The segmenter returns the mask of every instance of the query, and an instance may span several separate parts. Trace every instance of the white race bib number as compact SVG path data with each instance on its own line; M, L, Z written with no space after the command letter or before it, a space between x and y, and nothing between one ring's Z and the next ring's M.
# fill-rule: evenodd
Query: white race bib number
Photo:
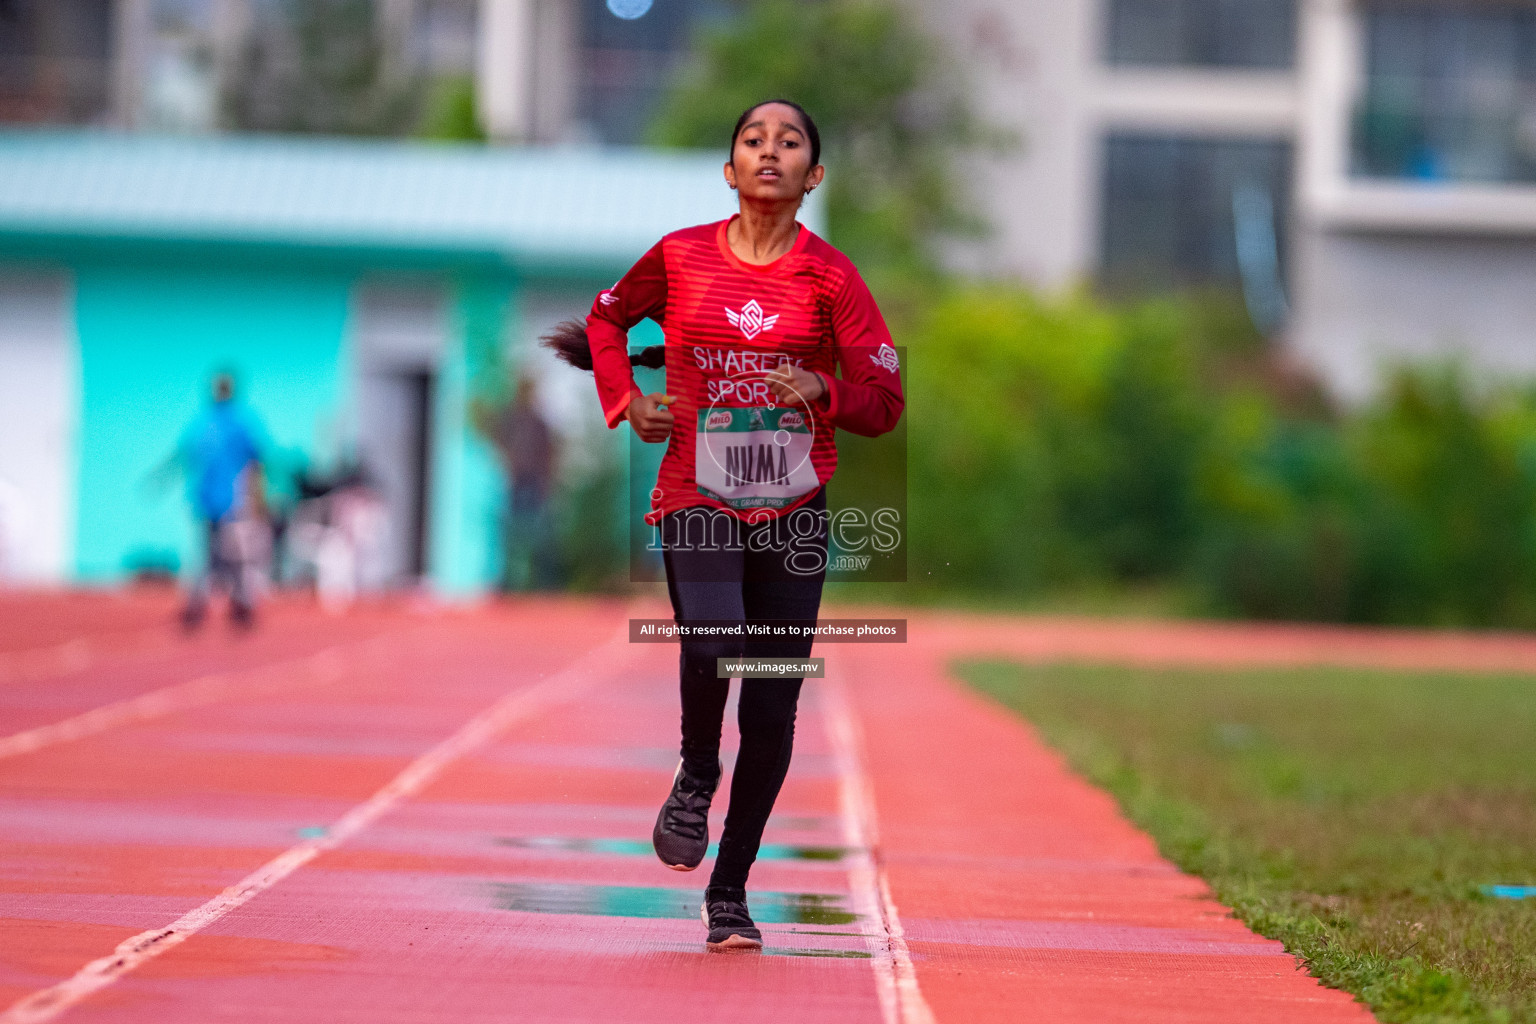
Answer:
M696 440L695 475L698 492L736 509L766 508L777 509L788 507L820 485L810 455L813 435L805 413L799 409L754 407L728 408L716 407L699 411Z

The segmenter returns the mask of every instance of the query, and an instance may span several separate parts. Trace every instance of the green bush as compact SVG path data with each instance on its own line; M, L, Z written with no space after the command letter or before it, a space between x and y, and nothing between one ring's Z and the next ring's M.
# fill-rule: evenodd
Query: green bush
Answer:
M946 589L1021 596L1074 587L1161 583L1187 589L1207 611L1256 617L1477 626L1536 626L1536 390L1511 387L1479 391L1449 368L1404 370L1366 407L1337 412L1254 336L1232 299L1215 295L1113 308L1079 295L1050 303L1009 287L971 287L944 296L901 332L909 344L911 576Z
M625 526L629 505L625 495L627 475L618 455L610 453L587 473L564 481L554 497L552 521L555 525L555 542L560 579L567 588L579 592L622 591L627 581L627 533Z
M1196 499L1209 418L1202 383L1207 349L1227 351L1229 344L1206 345L1177 305L1164 302L1116 312L1081 295L1050 304L1017 290L973 287L942 298L912 330L908 380L911 433L911 552L918 575L960 587L979 586L1020 594L1060 585L1094 581L1153 579L1175 573L1186 563L1201 533Z
M1454 626L1536 625L1536 518L1536 392L1510 387L1479 394L1455 372L1441 368L1399 372L1376 401L1323 430L1278 421L1240 464L1280 499L1257 515L1230 502L1213 502L1214 527L1206 582L1217 598L1243 614Z

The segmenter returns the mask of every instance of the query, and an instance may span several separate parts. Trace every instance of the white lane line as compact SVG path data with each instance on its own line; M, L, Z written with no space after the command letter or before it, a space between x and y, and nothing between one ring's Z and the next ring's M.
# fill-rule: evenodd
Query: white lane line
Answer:
M94 735L123 725L146 721L216 702L234 694L249 695L270 687L335 681L373 648L391 639L387 635L325 649L305 657L228 672L212 673L99 707L67 719L0 738L0 759L26 754L59 743Z
M878 825L872 787L863 765L862 736L839 670L827 659L827 677L819 682L820 703L828 726L838 778L840 816L843 824L844 844L850 851L849 872L854 912L859 914L872 953L871 960L885 1024L936 1024L934 1016L921 991L885 870L880 863Z
M627 620L619 635L552 676L509 693L410 764L369 799L346 813L322 835L290 848L214 898L170 924L126 939L109 955L85 965L69 979L20 999L0 1016L0 1024L40 1024L51 1020L151 959L171 949L269 889L324 852L335 848L432 782L455 761L493 740L499 733L549 707L580 695L601 677L623 669L630 659Z

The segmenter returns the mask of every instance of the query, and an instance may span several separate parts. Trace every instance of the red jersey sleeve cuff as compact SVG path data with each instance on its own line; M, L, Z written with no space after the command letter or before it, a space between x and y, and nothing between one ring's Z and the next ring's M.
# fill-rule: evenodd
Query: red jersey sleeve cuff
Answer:
M605 418L609 429L616 428L619 422L623 421L628 407L635 397L642 393L636 388L632 388L629 392L611 407L605 411Z
M837 379L821 371L814 371L824 384L824 395L815 403L821 406L824 414L829 421L835 425L839 403L837 398L838 392L836 387Z

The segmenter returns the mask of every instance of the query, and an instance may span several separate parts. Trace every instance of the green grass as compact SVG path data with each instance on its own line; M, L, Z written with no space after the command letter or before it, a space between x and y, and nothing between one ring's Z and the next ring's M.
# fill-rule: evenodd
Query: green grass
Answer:
M1536 678L1330 669L1217 671L1067 665L1033 666L974 660L958 667L971 684L1027 717L1079 772L1114 795L1132 821L1150 833L1170 860L1209 881L1218 897L1259 933L1282 940L1324 983L1355 993L1387 1022L1536 1022L1536 900L1493 899L1481 887L1494 883L1536 884Z
M888 583L834 582L825 585L823 604L829 606L881 605L937 610L974 611L1052 616L1085 616L1115 619L1149 619L1211 618L1210 610L1189 587L1158 582L1134 586L1109 583L1050 588L1034 594L1000 594L914 580Z

